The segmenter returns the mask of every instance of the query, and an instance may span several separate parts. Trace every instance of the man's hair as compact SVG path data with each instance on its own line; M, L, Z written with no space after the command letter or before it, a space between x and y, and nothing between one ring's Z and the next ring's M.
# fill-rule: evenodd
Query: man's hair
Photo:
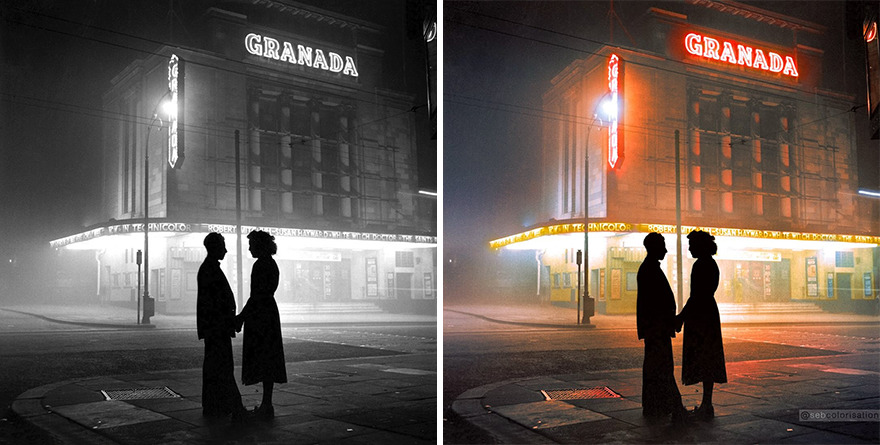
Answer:
M225 244L225 239L221 234L214 232L210 232L204 239L203 244L206 248L212 246L221 244Z
M665 246L665 241L664 237L660 234L656 232L652 232L645 236L643 241L643 245L649 250L655 247Z

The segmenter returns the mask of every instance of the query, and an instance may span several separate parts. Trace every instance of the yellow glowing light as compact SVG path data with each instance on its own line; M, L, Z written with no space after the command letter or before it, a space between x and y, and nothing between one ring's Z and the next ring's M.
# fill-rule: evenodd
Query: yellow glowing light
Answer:
M682 233L686 234L694 230L703 230L717 237L733 238L731 248L814 250L865 248L880 246L880 236L812 233L748 229L682 226ZM488 246L493 249L507 248L521 249L524 247L510 247L515 244L553 235L572 233L584 233L584 223L571 223L546 226L491 241ZM668 224L636 224L607 222L605 223L590 223L589 232L607 232L622 233L635 232L642 233L657 232L663 234L674 234L677 226ZM529 245L540 245L540 243L532 243Z

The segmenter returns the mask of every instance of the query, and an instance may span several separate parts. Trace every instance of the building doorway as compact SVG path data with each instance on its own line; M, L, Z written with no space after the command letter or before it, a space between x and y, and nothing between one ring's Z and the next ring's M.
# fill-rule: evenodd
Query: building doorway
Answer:
M397 299L402 300L412 300L412 273L405 273L397 272L396 275L396 279L397 287L396 291Z
M847 303L851 300L852 296L852 273L837 273L836 277L837 283L837 291L838 299L839 303Z

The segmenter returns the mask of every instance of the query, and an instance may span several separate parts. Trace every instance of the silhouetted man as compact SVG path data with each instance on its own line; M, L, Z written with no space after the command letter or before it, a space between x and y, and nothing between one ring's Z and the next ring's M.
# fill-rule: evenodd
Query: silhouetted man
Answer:
M204 244L208 254L199 269L197 277L198 290L197 305L197 333L199 339L204 339L205 351L203 370L202 403L204 416L224 416L232 414L233 420L242 420L246 412L241 400L241 396L234 377L234 365L231 338L235 337L234 318L236 314L236 304L232 290L219 264L227 252L223 236L212 232L205 237Z
M645 341L642 396L643 412L644 417L659 418L672 414L672 421L678 423L685 421L687 411L683 408L681 396L674 377L674 367L671 338L675 336L675 323L676 305L673 293L666 277L660 267L659 261L663 259L667 252L664 239L659 233L651 232L645 238L643 242L648 254L639 269L637 277L637 337Z

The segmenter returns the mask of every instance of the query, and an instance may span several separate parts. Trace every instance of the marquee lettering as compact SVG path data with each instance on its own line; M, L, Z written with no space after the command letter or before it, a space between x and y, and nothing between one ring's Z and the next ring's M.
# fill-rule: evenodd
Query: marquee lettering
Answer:
M737 65L744 66L774 73L780 73L795 78L799 76L796 64L792 56L783 56L775 52L754 48L737 43L734 50L734 43L720 40L693 32L686 35L684 42L687 52L693 55Z
M342 56L334 52L329 52L325 54L324 50L296 44L296 50L292 43L253 33L249 33L245 38L245 48L251 54L296 65L300 65L346 75L353 77L359 77L355 62L351 56Z

